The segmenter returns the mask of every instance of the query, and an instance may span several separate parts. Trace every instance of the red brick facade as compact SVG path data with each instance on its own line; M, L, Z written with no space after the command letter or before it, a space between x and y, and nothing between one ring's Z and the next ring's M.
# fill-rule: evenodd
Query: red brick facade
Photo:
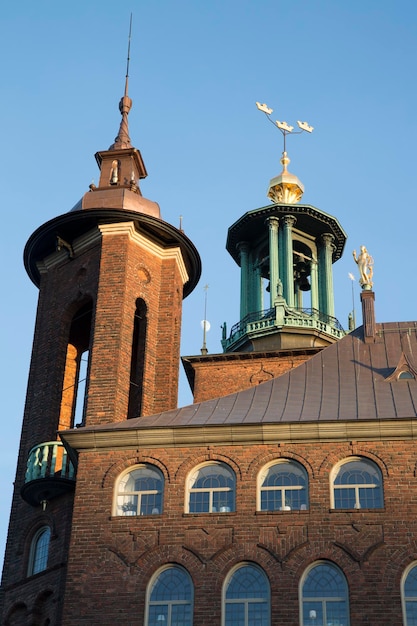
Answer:
M200 402L225 395L237 392L270 380L302 364L323 348L308 348L304 349L289 351L234 353L211 355L204 357L184 357L183 362L193 393L194 402Z
M63 623L67 625L90 624L144 624L146 589L153 574L166 563L180 564L190 573L194 586L194 624L205 626L221 623L222 587L228 573L235 564L246 561L258 564L267 574L271 587L272 623L299 626L299 584L306 567L316 560L328 559L340 567L348 580L351 626L385 623L393 626L401 623L401 577L407 565L417 557L415 506L417 495L415 446L413 442L394 442L355 442L230 446L223 445L207 447L90 452L80 454ZM383 475L384 508L376 510L332 510L330 502L330 473L335 464L352 455L365 457L376 463ZM307 470L309 481L309 507L306 511L261 512L256 510L257 475L266 463L279 458L295 459ZM208 460L216 460L228 465L236 474L236 512L219 514L186 514L184 508L187 475L194 467ZM117 478L122 471L138 463L149 463L161 469L165 479L164 507L161 515L134 517L112 517L113 494ZM407 497L401 497L407 484Z

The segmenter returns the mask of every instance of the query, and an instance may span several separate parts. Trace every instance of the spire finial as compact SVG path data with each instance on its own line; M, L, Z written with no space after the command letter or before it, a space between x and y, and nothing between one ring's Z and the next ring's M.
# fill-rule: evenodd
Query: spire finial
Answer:
M127 63L124 94L119 103L119 109L122 116L122 120L120 126L119 131L114 143L110 146L109 150L132 148L132 146L129 135L128 124L128 115L132 105L132 101L128 96L128 82L129 74L130 52L131 33L132 25L132 13L130 16L130 21L128 42Z

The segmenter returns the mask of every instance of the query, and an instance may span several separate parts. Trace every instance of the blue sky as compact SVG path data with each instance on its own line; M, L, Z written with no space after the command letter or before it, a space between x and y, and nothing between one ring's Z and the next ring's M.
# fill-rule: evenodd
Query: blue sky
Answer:
M0 556L4 546L26 388L38 292L24 272L21 252L30 234L45 221L71 209L98 176L94 152L109 148L119 127L118 102L123 92L130 11L133 15L129 92L134 102L129 121L132 143L141 150L149 176L141 185L143 195L160 203L163 218L178 227L181 214L185 231L199 249L203 264L202 280L184 303L182 355L198 354L202 344L201 321L204 315L204 285L208 283L207 318L212 325L206 341L210 353L220 352L220 326L225 320L229 327L239 319L239 270L225 249L227 228L247 211L269 204L266 195L269 179L279 173L283 138L255 107L255 101L265 102L274 109L273 120L306 120L315 127L314 134L290 137L287 146L292 170L306 186L303 201L337 217L348 235L344 256L334 267L336 314L345 327L352 304L352 285L347 273L358 274L350 252L364 243L374 258L374 284L377 321L412 320L417 318L412 251L415 245L416 201L417 88L415 79L417 54L417 6L414 1L353 0L349 2L318 0L177 0L141 1L75 0L68 2L23 0L3 5L0 25L2 149L0 153L2 229L1 381L2 385L0 470L3 484L0 505ZM179 401L182 406L192 401L183 375ZM354 284L358 324L360 320L358 282Z

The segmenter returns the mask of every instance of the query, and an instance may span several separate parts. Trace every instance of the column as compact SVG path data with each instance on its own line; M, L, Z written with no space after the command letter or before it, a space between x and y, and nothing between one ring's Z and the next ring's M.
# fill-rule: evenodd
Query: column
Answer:
M275 300L277 296L277 292L279 276L279 261L278 238L279 218L275 216L271 216L266 220L269 227L269 268L270 290L270 307L273 308Z
M249 247L247 242L241 242L236 246L240 254L241 279L240 290L240 319L243 319L248 313L248 301L249 271L248 255Z
M321 245L319 251L318 267L319 277L319 291L320 311L325 314L334 317L334 295L333 286L332 263L333 243L334 239L333 235L329 233L326 233L321 236Z
M319 310L319 298L318 275L318 266L316 258L313 256L310 266L310 273L311 295L311 308L314 309Z
M283 217L282 224L283 222L283 263L284 265L282 273L283 290L283 294L289 307L294 307L294 278L293 255L292 230L293 227L296 222L296 217L289 215Z

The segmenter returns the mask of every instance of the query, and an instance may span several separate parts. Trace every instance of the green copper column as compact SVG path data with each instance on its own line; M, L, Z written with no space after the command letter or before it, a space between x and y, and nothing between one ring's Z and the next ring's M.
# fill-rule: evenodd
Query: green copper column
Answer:
M321 312L333 317L334 317L334 292L333 287L332 264L333 243L334 239L333 235L329 233L324 233L321 238L321 246L319 250L319 268L318 266L319 276L320 306Z
M253 268L252 275L253 273L253 286L251 288L253 295L253 311L260 311L264 309L263 302L262 283L262 279L260 267L259 263L256 263Z
M284 265L282 273L283 293L285 299L289 307L294 307L294 279L293 256L292 233L292 228L296 222L296 218L290 215L288 215L283 217L282 221L283 225L283 261Z
M249 247L246 242L240 242L237 246L240 256L241 277L240 302L240 319L243 319L248 313L248 300L249 272L248 253Z
M270 307L273 308L277 293L279 274L279 261L278 238L279 218L272 216L267 219L267 221L269 228L269 267L270 289Z
M319 298L318 275L318 266L317 262L314 258L311 260L310 271L311 297L311 308L314 309L319 310Z

